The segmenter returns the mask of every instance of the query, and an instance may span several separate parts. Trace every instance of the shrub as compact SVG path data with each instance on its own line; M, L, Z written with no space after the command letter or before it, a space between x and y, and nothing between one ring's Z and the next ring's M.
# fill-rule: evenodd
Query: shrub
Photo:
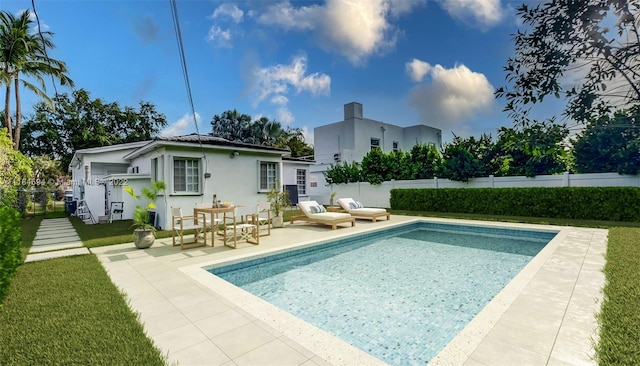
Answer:
M20 248L21 242L21 233L20 228L19 215L17 211L11 208L5 207L0 207L0 303L4 300L12 279L16 272L21 260Z
M634 187L560 187L556 188L484 188L462 189L391 189L390 205L392 209L398 210L459 213L575 219L618 221L640 221L640 188Z

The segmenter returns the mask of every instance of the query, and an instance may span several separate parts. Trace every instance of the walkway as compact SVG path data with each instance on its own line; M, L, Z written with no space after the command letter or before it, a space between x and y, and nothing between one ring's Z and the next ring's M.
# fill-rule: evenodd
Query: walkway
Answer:
M43 219L36 233L36 235L25 262L31 262L66 256L86 254L90 254L90 251L83 244L68 218L59 218L55 219Z

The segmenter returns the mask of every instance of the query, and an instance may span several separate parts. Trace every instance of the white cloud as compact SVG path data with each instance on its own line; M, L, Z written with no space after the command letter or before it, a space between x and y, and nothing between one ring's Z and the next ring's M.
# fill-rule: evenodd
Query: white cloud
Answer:
M185 113L181 118L176 121L172 123L161 132L161 136L168 137L174 136L178 136L190 133L195 129L195 126L193 116L191 113ZM196 111L195 115L195 119L198 125L200 125L202 121L201 117Z
M270 6L266 12L258 17L257 21L263 24L277 25L285 29L306 30L313 31L319 42L320 46L331 52L337 53L347 58L353 65L359 65L365 62L367 58L373 54L382 52L395 46L398 33L397 29L388 19L409 12L412 8L425 2L425 0L326 0L325 4L295 7L287 0Z
M230 3L223 3L215 9L213 13L209 18L215 22L210 28L208 33L205 39L219 47L230 48L232 47L232 34L237 34L237 26L230 25L235 29L228 27L224 29L220 25L220 23L226 23L227 26L231 22L237 24L243 21L244 12L234 4Z
M278 101L283 101L280 97L289 92L291 86L297 94L303 92L308 92L315 96L320 95L329 95L331 79L327 74L318 73L306 74L307 62L306 56L296 56L289 65L285 65L279 64L274 66L263 68L256 68L252 75L254 84L252 90L255 95L254 105L256 105L265 99L271 97Z
M507 11L502 7L501 0L440 0L441 7L449 13L453 17L459 20L472 23L482 28L490 27L500 22L504 17Z
M406 70L412 81L421 82L429 71L431 70L431 65L424 61L415 58L405 64Z
M280 122L284 125L290 125L295 119L293 115L289 109L285 106L279 108L278 107L276 120Z
M429 66L430 82L415 87L409 94L408 103L417 109L422 122L434 127L449 130L463 130L467 128L466 122L476 116L493 112L495 107L494 88L483 74L474 72L463 65L457 65L449 70L440 65Z
M266 12L257 17L257 22L268 25L277 25L287 30L295 29L302 30L313 29L322 17L323 15L323 8L318 5L302 6L298 8L293 7L289 1L282 1L282 2L271 5Z
M288 102L288 98L282 95L277 95L271 98L271 103L275 105L286 105Z
M221 19L229 18L237 24L243 21L244 12L235 5L237 4L228 3L224 3L216 8L210 18L213 19L218 19L223 18Z
M313 146L314 144L314 137L313 130L310 131L308 127L309 126L305 126L300 129L302 129L302 133L306 143Z
M231 38L232 38L230 29L223 30L218 25L213 25L210 29L208 34L206 40L214 43L218 46L221 47L232 48Z

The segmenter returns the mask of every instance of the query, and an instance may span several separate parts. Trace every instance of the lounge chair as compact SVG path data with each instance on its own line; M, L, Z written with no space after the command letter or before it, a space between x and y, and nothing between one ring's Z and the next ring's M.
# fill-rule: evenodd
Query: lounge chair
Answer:
M297 204L298 208L305 214L298 216L291 216L290 221L291 225L296 221L305 221L323 224L331 226L334 231L337 227L337 224L346 223L351 223L351 226L355 226L355 219L350 214L333 212L327 212L324 206L319 205L316 201L302 201Z
M337 200L337 201L342 208L354 218L367 219L371 220L375 223L377 218L386 217L387 220L390 220L390 214L383 208L368 208L363 206L360 202L356 201L351 198L341 198Z

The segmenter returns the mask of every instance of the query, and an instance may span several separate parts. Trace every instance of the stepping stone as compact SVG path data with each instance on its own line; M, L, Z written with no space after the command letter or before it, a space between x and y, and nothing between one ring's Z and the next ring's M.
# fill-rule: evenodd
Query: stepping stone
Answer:
M24 262L31 262L38 261L55 258L78 255L90 254L89 248L77 248L75 249L62 250L51 252L33 254L29 254Z
M75 241L79 241L80 239L77 235L74 237L66 237L62 239L60 238L54 238L42 239L34 240L32 246L37 246L53 244L58 244L66 242Z
M66 231L58 232L60 231L51 232L47 232L41 233L43 232L38 231L34 240L34 241L46 239L50 239L57 238L61 241L69 240L71 239L73 240L77 240L78 236L75 231Z
M80 248L84 246L82 242L78 240L79 241L73 241L62 243L45 245L33 246L30 248L29 253L36 253L63 249L74 248Z

